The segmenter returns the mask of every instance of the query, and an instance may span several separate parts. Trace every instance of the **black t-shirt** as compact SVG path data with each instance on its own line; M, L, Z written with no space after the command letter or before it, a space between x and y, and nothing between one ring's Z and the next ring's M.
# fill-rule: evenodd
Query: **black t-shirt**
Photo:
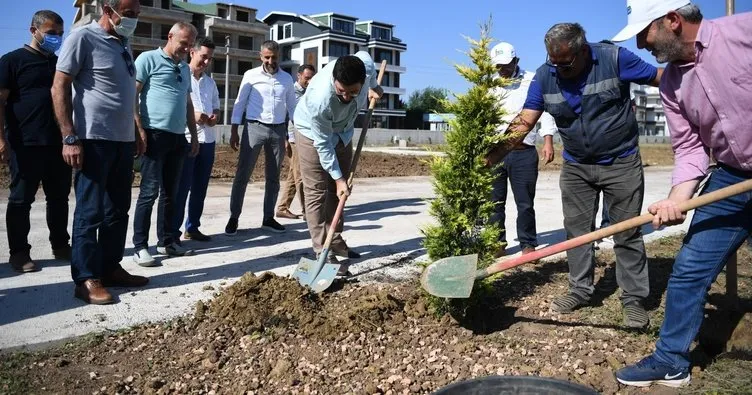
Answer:
M59 128L55 120L51 94L51 89L56 68L57 56L53 55L48 56L26 46L6 54L0 58L0 89L8 89L10 93L5 107L6 131L11 146L19 146L62 145L62 139Z

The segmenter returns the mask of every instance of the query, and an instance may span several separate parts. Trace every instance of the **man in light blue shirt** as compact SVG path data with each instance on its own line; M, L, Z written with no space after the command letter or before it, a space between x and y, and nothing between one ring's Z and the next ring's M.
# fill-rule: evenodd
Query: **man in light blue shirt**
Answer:
M153 205L161 193L157 216L157 233L158 239L157 252L170 256L192 255L193 251L184 249L170 230L173 219L178 188L186 151L185 129L187 125L191 135L190 157L196 156L199 148L194 110L190 96L191 88L191 75L189 66L184 60L195 41L198 32L192 24L178 21L171 29L165 47L142 53L135 61L137 88L140 104L135 119L140 135L146 143L146 151L142 157L140 191L134 214L134 228L133 241L135 253L134 262L142 266L154 266L155 261L148 251L148 239Z
M379 98L384 92L377 83L377 73L372 59L366 52L361 51L353 56L344 56L329 64L313 77L305 94L301 99L295 112L296 140L304 189L306 218L312 240L314 252L318 255L322 251L328 225L333 218L339 197L350 195L347 184L352 156L352 142L354 123L359 111L365 108L369 98ZM333 254L328 257L329 262L337 263L334 254L355 259L360 255L349 249L342 237L343 221L341 216L330 248ZM339 274L347 274L348 265L341 265Z

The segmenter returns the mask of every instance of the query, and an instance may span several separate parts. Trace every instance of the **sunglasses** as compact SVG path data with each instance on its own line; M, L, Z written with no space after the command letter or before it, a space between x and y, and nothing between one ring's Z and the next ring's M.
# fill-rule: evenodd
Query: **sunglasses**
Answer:
M126 64L127 69L131 77L135 74L135 68L131 56L125 48L124 50L121 54Z
M554 67L561 70L568 70L572 69L577 58L577 55L573 56L572 60L567 64L557 63L555 63L551 62L550 58L547 54L546 63L546 64L552 67Z
M177 77L177 81L180 83L184 82L183 81L183 79L179 67L175 66L174 67L173 71L176 73Z

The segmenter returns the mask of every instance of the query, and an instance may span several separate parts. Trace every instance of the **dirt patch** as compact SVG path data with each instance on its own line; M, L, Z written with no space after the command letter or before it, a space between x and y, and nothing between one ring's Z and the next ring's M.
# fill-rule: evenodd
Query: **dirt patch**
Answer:
M250 274L219 292L213 300L199 303L191 316L122 331L97 334L40 352L4 355L0 361L0 393L93 393L148 394L187 393L320 394L429 393L456 381L490 375L527 375L553 377L587 385L605 394L677 393L658 386L647 391L619 386L613 378L613 370L638 360L652 350L662 318L661 302L680 238L671 238L648 245L652 293L648 302L652 324L646 333L623 329L612 253L599 253L596 271L597 291L593 306L569 315L553 315L547 310L551 299L567 290L567 269L565 261L525 266L509 271L494 284L496 291L483 322L461 323L449 317L435 318L426 308L415 283L380 284L336 283L335 291L314 296L292 280L268 274L256 277ZM692 393L749 393L752 389L747 353L721 354L718 361L700 345L693 351L693 383L686 391ZM752 259L746 246L739 257L739 290L745 310L750 311ZM707 321L713 321L712 311L723 311L722 297L725 281L723 273L710 291ZM721 340L711 329L711 339Z

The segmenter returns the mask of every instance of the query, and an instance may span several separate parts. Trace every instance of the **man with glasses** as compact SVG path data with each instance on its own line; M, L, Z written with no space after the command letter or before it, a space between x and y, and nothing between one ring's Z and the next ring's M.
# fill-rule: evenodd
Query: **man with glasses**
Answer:
M296 128L296 141L304 190L306 219L316 256L320 254L340 198L349 194L348 181L352 156L352 141L355 120L360 110L365 108L369 99L382 97L383 90L377 83L377 70L371 57L363 50L353 55L343 56L330 63L314 76L300 102L294 121ZM356 259L361 255L348 247L341 235L345 218L342 214L336 228L327 262L338 263L335 255ZM339 275L349 275L348 264L340 266Z
M190 199L188 203L188 213L185 223L185 229L184 238L188 240L203 241L210 241L210 236L204 234L199 230L201 217L215 156L215 149L216 133L213 127L218 123L220 109L219 92L216 84L209 74L209 66L213 58L215 45L209 37L197 40L191 51L190 69L191 73L191 98L194 109L199 147L198 153L195 157L187 156L184 161L175 206L173 220L169 231L173 233L173 240L180 240L180 228L184 218L186 202L190 191ZM190 129L185 127L185 135L188 142L193 142Z
M225 229L226 234L233 235L237 232L238 222L242 209L247 185L261 150L265 151L265 183L262 228L277 233L285 232L285 227L274 220L275 206L280 186L280 171L285 154L286 132L286 117L292 120L296 105L294 82L291 75L279 68L279 43L269 40L262 43L260 53L261 65L245 72L242 79L238 96L233 107L230 145L233 150L240 148L237 168L232 187L230 205L230 217ZM244 122L244 132L241 140L238 132L238 126Z
M504 243L496 254L498 258L506 253L505 211L508 187L507 182L511 185L517 209L517 234L521 251L523 255L533 252L538 244L534 204L538 174L539 159L535 144L539 133L544 139L542 154L546 164L551 162L554 158L553 136L556 131L556 125L550 114L543 113L541 120L541 127L538 132L532 131L525 138L507 157L497 170L497 177L494 182L492 196L495 206L491 222L498 223L501 229L500 240ZM507 42L500 42L491 49L490 54L498 73L498 78L513 79L512 83L506 87L498 88L494 91L507 113L503 121L510 122L522 110L534 73L525 71L518 66L519 60L515 48ZM506 124L501 124L501 132L506 131Z
M52 87L57 59L55 53L62 43L63 19L53 11L43 10L35 13L30 24L31 38L29 44L3 55L0 59L0 162L9 164L11 180L6 216L7 233L11 267L17 272L24 273L38 270L37 264L30 258L31 246L28 239L30 228L30 210L40 184L45 192L47 221L53 256L57 259L70 260L71 251L67 229L68 217L68 197L71 185L71 168L63 160L60 130L55 120L50 88Z
M705 194L752 178L752 76L750 65L752 54L752 13L744 13L712 20L704 19L698 7L687 0L634 0L626 2L630 11L627 25L613 40L624 41L636 35L637 47L649 50L660 63L669 62L659 88L675 155L672 186L667 198L649 206L648 211L654 215L654 228L682 223L687 216L678 209L678 205L689 200L698 189L702 180L709 175L701 194ZM707 291L726 263L750 235L752 228L752 199L749 193L744 193L698 208L694 213L689 229L674 263L667 287L664 319L654 353L640 361L615 372L619 383L636 386L648 386L655 383L673 387L683 386L690 382L690 348L702 324ZM711 148L718 165L711 173L709 167L709 152Z
M169 256L181 256L192 255L193 251L182 247L172 231L175 213L175 202L183 165L186 154L186 144L185 131L187 127L191 138L189 156L195 157L199 148L194 110L191 98L191 71L185 59L194 44L197 34L196 28L188 22L177 22L170 30L167 43L164 47L142 53L135 61L137 88L140 103L135 118L139 132L146 145L146 150L142 158L140 191L134 214L134 262L142 266L153 266L157 263L148 250L148 239L154 202L159 198L157 214L157 252Z
M105 304L114 302L112 296L105 287L135 287L147 285L147 277L131 275L120 266L124 251L131 198L133 155L143 153L143 142L134 128L133 116L136 97L135 76L128 39L135 29L140 9L139 0L103 0L102 15L99 20L73 31L64 42L58 59L52 93L55 113L63 139L62 153L65 162L76 170L75 183L76 206L73 220L71 270L75 285L75 296L91 304Z
M568 239L593 231L598 194L602 192L609 209L609 218L616 223L639 215L642 207L644 188L644 178L638 143L638 127L630 99L630 83L658 85L661 72L624 48L604 43L588 43L583 28L577 23L556 24L546 33L544 41L548 56L547 62L537 70L522 111L507 131L516 136L510 143L495 147L486 158L489 163L496 163L519 144L545 111L554 117L564 148L562 155L564 159L560 180L565 229ZM621 289L625 326L633 328L645 328L650 322L643 303L649 292L647 260L640 227L614 235L618 283ZM566 314L590 303L594 290L594 246L590 244L567 251L569 270L569 292L553 300L550 307L553 312Z

